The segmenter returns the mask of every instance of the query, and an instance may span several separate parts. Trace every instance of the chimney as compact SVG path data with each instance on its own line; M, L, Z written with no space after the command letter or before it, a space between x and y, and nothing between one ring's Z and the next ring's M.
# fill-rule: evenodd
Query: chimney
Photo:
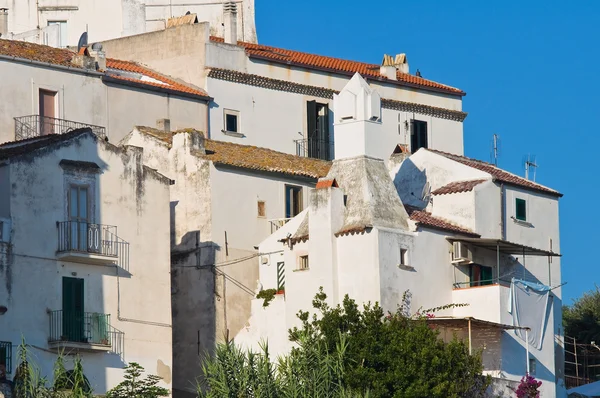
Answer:
M157 125L157 129L164 131L166 133L167 133L171 132L170 123L170 119L164 118L162 119L158 119L156 123Z
M4 39L8 39L8 9L6 8L0 8L0 37Z
M380 74L386 77L391 80L397 80L397 71L407 74L409 73L409 66L407 60L406 54L402 53L403 54L397 54L394 59L392 56L385 54L383 58L382 64L380 68Z
M389 155L389 150L385 153L381 141L381 99L378 93L370 87L360 74L356 73L339 94L334 95L334 113L335 117L334 126L335 160L360 156L367 156L380 159L387 159Z
M237 4L233 2L229 2L224 4L224 39L225 43L237 45Z
M95 69L98 71L106 71L106 55L104 51L103 52L103 47L101 43L93 43L88 49L89 55L94 59L95 63Z

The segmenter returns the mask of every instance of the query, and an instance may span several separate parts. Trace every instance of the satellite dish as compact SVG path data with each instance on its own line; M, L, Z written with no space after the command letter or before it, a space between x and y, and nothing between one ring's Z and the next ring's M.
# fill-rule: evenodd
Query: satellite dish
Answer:
M431 196L431 187L429 183L430 182L426 182L423 188L421 195L421 201L428 203L430 202Z
M88 33L86 32L84 32L80 37L78 44L78 53L84 46L85 48L88 44Z

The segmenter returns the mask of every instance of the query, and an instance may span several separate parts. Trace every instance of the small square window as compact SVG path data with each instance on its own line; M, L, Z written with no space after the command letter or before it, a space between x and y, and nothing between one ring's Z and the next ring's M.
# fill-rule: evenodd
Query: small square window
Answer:
M265 201L258 201L258 217L266 217L266 205Z
M400 250L400 265L409 265L408 262L409 262L408 255L408 249L402 248Z
M529 374L533 376L537 375L536 374L536 359L534 358L529 358Z
M225 132L234 133L240 133L239 118L239 112L231 110L224 110L224 116Z
M301 270L308 270L309 268L309 260L308 255L302 255L304 256L299 256L298 263L298 269Z
M527 220L526 215L526 201L523 199L517 198L515 202L515 218L518 220L522 221L526 221Z
M12 344L9 342L0 341L0 376L4 374L10 374L12 371Z

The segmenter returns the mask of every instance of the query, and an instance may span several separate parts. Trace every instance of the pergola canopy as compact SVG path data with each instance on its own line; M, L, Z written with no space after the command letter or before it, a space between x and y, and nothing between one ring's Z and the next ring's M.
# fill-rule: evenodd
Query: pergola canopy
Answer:
M475 328L487 329L494 328L492 329L512 330L519 329L523 330L530 329L526 327L515 326L497 323L483 320L471 317L436 317L426 320L429 322L441 324L443 326L447 327L462 328L467 328L470 321L472 327Z
M560 257L561 255L552 251L540 249L515 243L500 239L480 238L471 238L455 236L456 237L448 237L447 240L451 242L462 242L470 244L473 246L499 252L510 255L548 256L556 257Z

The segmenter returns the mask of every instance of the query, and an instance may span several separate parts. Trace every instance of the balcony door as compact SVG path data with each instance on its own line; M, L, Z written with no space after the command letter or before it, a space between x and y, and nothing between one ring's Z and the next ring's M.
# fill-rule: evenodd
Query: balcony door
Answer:
M62 316L62 332L61 339L73 342L85 342L84 323L84 283L83 279L67 277L63 277L63 293Z
M92 236L93 232L90 228L89 217L89 191L87 186L71 185L68 194L69 230L69 242L71 250L80 251L94 251L93 238Z
M315 101L307 101L307 153L308 157L326 160L330 160L329 110L327 104L320 104Z
M44 135L53 134L56 132L56 128L55 124L56 120L56 101L57 93L52 91L39 89L39 97L40 135Z

